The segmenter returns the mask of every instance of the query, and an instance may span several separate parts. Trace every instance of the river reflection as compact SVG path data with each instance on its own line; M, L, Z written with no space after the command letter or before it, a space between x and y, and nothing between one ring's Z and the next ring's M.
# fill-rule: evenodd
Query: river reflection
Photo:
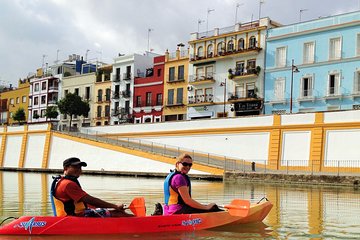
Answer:
M359 190L350 188L289 185L280 185L261 183L230 183L199 181L192 180L193 197L201 202L215 202L221 205L229 203L232 199L237 198L250 199L253 203L265 196L275 204L268 217L261 224L223 228L219 229L186 233L137 234L116 236L108 235L106 239L240 239L360 239L360 224L359 211L360 207ZM0 172L0 221L11 216L15 217L23 215L52 215L49 197L49 189L52 180L51 175L31 173ZM135 196L144 196L146 200L147 214L151 214L154 209L154 203L163 201L162 187L164 179L99 176L91 176L85 175L80 178L81 185L88 193L114 203L130 203ZM63 236L39 237L9 237L1 236L0 239L67 239ZM81 237L77 236L76 239L101 239L105 237L92 235Z

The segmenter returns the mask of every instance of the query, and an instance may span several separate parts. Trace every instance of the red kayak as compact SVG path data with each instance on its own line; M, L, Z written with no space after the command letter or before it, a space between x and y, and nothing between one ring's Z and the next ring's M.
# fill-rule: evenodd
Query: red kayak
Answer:
M128 206L134 213L137 217L119 218L92 218L65 216L66 217L43 216L24 216L17 219L0 228L0 235L69 235L92 234L116 234L141 233L179 231L190 231L207 229L234 224L241 224L261 222L268 214L272 207L271 202L265 201L261 203L250 205L250 201L235 199L229 205L223 206L227 211L209 213L193 214L184 214L165 216L144 216L145 211L139 210L139 206Z

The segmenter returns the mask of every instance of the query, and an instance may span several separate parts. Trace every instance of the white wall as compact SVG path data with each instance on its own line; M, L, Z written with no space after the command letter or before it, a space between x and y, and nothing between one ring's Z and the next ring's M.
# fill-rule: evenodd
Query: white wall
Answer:
M174 165L151 160L119 152L85 144L53 136L51 146L49 161L49 169L62 169L63 160L70 157L77 157L88 164L85 170L95 170L116 171L142 172L165 173L169 172L169 170L174 168ZM207 174L207 173L194 170L193 169L192 174Z
M284 125L288 125L307 124L313 124L315 121L315 113L307 113L305 114L299 114L285 115L281 115L281 124Z
M23 135L9 135L11 136L7 136L7 144L6 144L4 160L3 165L5 167L15 167L17 168L19 164L20 154L21 150L22 142Z
M45 133L41 134L30 134L28 135L28 139L25 157L24 167L27 168L41 168L42 166L42 162L46 137Z
M344 122L359 122L360 120L360 111L358 110L354 110L352 111L331 112L325 112L324 115L324 123L334 123L339 122L337 123Z
M288 131L283 133L282 140L282 148L281 165L286 167L289 163L289 166L308 166L310 155L311 131Z

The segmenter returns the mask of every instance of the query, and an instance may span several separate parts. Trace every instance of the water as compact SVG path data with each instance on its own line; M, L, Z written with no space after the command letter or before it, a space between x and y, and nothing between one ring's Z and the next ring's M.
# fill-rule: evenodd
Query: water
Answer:
M235 198L250 199L253 203L265 196L275 205L262 224L231 227L221 229L180 233L136 234L115 236L111 235L105 238L110 239L360 239L360 205L359 196L360 190L354 188L295 185L286 185L259 183L230 183L199 181L192 180L193 197L202 203L215 202L221 205L225 205ZM48 193L52 181L51 175L32 173L0 172L0 221L10 216L17 217L23 215L52 215ZM144 196L146 200L147 214L151 214L154 209L154 203L163 201L162 185L163 179L99 176L81 176L80 181L84 189L90 194L114 203L130 203L133 198L139 196ZM63 236L39 237L9 237L1 236L0 239L67 239ZM87 236L81 237L77 236L76 239L103 239L105 236Z

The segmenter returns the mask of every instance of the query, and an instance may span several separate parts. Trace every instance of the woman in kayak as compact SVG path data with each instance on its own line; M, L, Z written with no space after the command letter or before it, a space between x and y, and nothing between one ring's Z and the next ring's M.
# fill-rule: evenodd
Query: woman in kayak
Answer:
M82 167L87 167L86 163L75 157L71 157L63 161L64 176L55 177L51 187L51 191L54 202L54 208L57 216L74 216L97 217L129 217L134 215L125 212L125 209L123 204L118 205L110 203L90 195L82 189L78 180L82 172ZM112 208L114 210L109 210L108 208ZM92 208L87 207L92 205Z
M164 184L164 192L165 198L164 215L179 214L197 213L214 212L221 211L215 203L204 205L191 198L191 184L188 175L187 175L191 168L193 163L192 159L190 155L184 153L179 156L177 161L175 165L176 169L169 174L166 178Z

